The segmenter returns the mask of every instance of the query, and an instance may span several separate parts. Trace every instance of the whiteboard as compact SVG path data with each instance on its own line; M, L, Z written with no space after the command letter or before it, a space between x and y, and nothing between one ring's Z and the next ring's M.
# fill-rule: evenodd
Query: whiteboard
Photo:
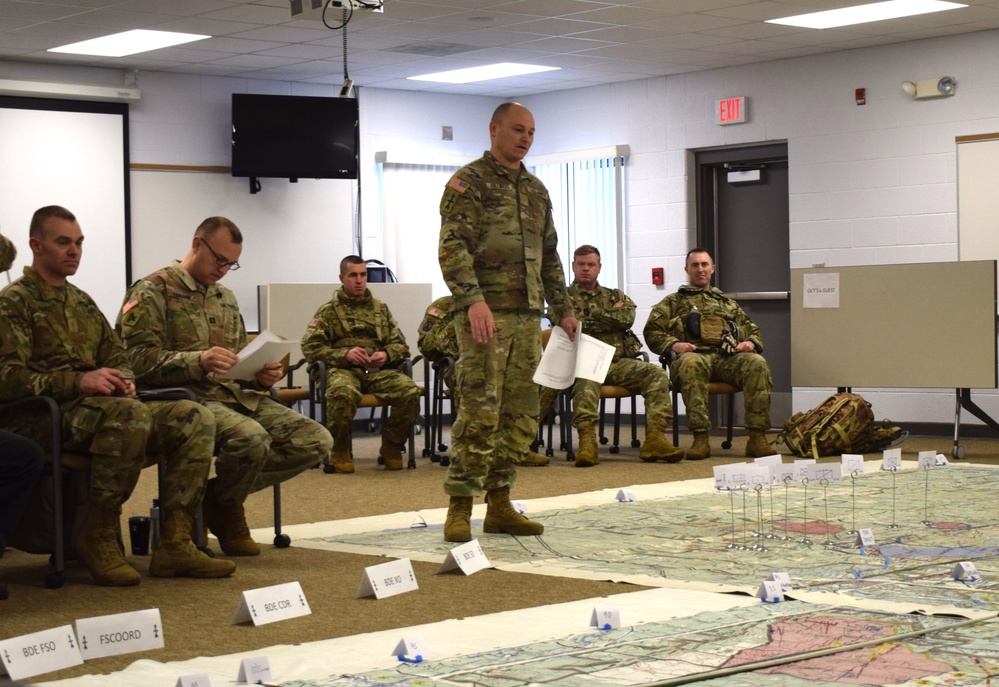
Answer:
M241 268L226 275L221 283L235 292L248 331L258 331L257 286L274 282L330 282L338 280L340 259L352 253L352 215L353 181L303 179L294 184L284 179L262 179L261 193L250 194L247 179L233 177L225 172L142 170L133 169L131 173L132 205L132 274L140 278L170 264L173 259L182 259L190 249L195 229L205 218L218 215L228 217L239 227L243 236L243 249L238 261Z
M15 280L33 260L28 240L30 220L35 210L48 205L62 205L75 214L84 236L84 247L80 267L70 281L90 295L113 324L128 282L126 271L126 172L125 127L127 110L124 105L59 101L50 103L38 99L0 98L0 231L14 242L19 253L8 277ZM58 110L18 108L17 103L62 108ZM8 278L0 276L0 286L7 285Z
M999 167L999 133L975 137L958 138L958 200L959 260L999 259L999 194L996 179L996 171Z

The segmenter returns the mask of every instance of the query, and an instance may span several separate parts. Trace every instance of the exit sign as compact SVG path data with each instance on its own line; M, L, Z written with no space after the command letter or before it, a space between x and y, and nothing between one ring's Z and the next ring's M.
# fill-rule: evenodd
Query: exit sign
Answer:
M746 98L741 96L715 101L715 112L717 119L717 124L721 125L725 125L746 122Z

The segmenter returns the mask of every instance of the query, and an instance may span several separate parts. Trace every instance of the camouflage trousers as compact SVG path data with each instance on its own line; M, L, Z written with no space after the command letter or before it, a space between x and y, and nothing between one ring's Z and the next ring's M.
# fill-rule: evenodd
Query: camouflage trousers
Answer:
M353 420L363 393L370 393L390 406L390 412L382 427L382 435L385 439L398 445L403 444L409 436L409 432L419 413L422 393L411 377L399 370L382 370L366 373L362 370L344 369L332 369L328 372L326 397L328 426L331 432L336 425L349 426Z
M472 336L467 312L455 313L454 322L459 344L460 356L456 364L456 380L461 399L452 431L452 453L444 490L450 496L478 496L483 492L513 485L516 477L516 465L524 459L537 431L539 391L532 378L540 358L540 316L537 312L523 310L493 311L496 334L485 344L477 343Z
M249 494L282 482L317 464L330 455L333 442L330 433L320 424L270 398L262 398L254 411L240 405L211 401L205 402L216 420L216 494L219 500L242 503Z
M758 353L744 352L725 358L718 352L700 353L695 351L680 355L671 365L670 369L672 377L681 380L681 392L686 406L690 430L694 432L707 432L711 427L707 405L709 381L725 382L741 388L744 394L745 406L745 425L747 429L765 430L770 428L770 394L773 380L766 359Z
M647 425L664 428L672 424L673 410L670 398L669 376L662 367L639 359L623 358L611 364L603 385L624 387L634 394L639 394L644 398ZM583 423L598 423L601 383L581 378L574 383L572 391L573 425L577 427ZM559 391L548 387L541 387L541 415L545 415Z
M91 454L90 501L103 508L116 509L129 497L145 464L163 463L164 468L163 507L193 509L200 503L212 456L214 424L211 414L199 404L191 401L159 401L144 403L136 399L99 396L86 396L61 404L63 449ZM46 450L51 450L50 431L36 411L4 416L5 428L38 441Z

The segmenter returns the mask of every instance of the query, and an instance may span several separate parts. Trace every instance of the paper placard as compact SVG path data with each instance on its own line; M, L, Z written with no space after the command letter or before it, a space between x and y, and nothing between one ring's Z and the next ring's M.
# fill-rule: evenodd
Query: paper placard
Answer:
M239 683L248 683L253 684L266 682L271 680L272 676L268 658L265 656L258 656L256 657L246 658L241 661L238 675L236 681Z
M783 591L779 582L772 580L764 580L761 584L755 594L755 596L766 602L776 603L784 600L784 596Z
M418 589L418 584L409 559L405 558L365 568L357 591L356 598L373 595L378 599L385 598Z
M523 515L527 512L527 508L524 502L520 500L511 500L510 504L513 509L518 513Z
M618 502L635 502L635 494L632 489L628 489L622 488L617 493L616 497L615 497Z
M955 565L951 572L953 579L960 581L964 580L971 581L978 581L980 577L975 565L972 562L967 561L963 562L960 562Z
M715 483L715 488L721 490L727 490L732 488L731 478L730 475L732 466L730 464L713 466L713 471Z
M437 574L458 568L467 576L491 566L477 539L460 545L451 549L442 565L438 570Z
M816 464L816 459L797 459L793 462L796 472L796 476L799 481L808 478L808 472L809 466Z
M841 474L845 475L864 474L864 456L859 454L842 454L841 458L842 472Z
M798 481L798 471L796 466L791 463L783 464L774 467L774 478L778 483L785 484Z
M300 583L296 581L288 583L244 591L232 620L232 624L251 622L256 626L311 614L311 608L306 600Z
M918 470L930 470L936 466L936 451L919 451L917 456Z
M415 662L419 662L429 660L430 656L429 648L424 640L418 637L406 637L404 636L395 647L391 655L402 658L407 657Z
M76 620L76 634L81 654L85 660L161 648L165 646L159 608Z
M409 527L412 529L427 528L428 524L424 518L420 514L416 514L411 522Z
M881 468L881 470L887 471L898 470L901 468L901 448L893 448L883 451L883 458Z
M837 271L830 273L808 273L803 275L802 288L802 307L806 309L817 308L840 308L840 292L839 279L840 275Z
M782 456L778 454L768 456L758 457L754 459L753 463L759 465L765 465L772 468L782 464Z
M0 641L0 661L12 680L19 680L41 674L83 664L83 659L73 629L70 625L66 625Z
M949 465L949 462L946 457L942 454L938 453L935 457L936 466L940 467Z
M772 581L778 583L783 591L788 591L792 589L791 579L789 574L785 572L774 571L769 574L765 581Z
M771 483L772 477L771 467L767 465L751 464L747 464L744 468L744 472L747 485L752 488L759 487L769 487Z
M620 616L620 612L617 607L605 606L594 606L591 616L590 626L606 630L615 629L620 628L621 624Z
M875 539L871 528L862 528L857 531L856 545L862 548L869 548L875 546Z
M818 463L808 466L807 475L810 483L837 482L841 481L841 477L842 463L827 463L817 464Z
M200 673L198 674L194 674L184 675L179 677L175 687L210 687L211 684L209 674L205 673Z

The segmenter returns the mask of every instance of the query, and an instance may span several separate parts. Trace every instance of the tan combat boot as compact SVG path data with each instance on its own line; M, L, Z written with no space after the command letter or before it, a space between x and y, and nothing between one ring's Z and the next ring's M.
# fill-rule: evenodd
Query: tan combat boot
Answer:
M710 457L710 445L707 432L694 432L694 440L691 448L686 451L686 460L703 460Z
M261 550L260 545L251 538L246 520L243 503L224 502L217 499L214 487L214 477L208 484L203 502L203 513L206 526L218 539L223 552L230 556L255 556L260 554Z
M384 461L384 466L385 470L396 471L403 469L403 463L401 445L391 441L382 436L382 442L380 450L380 454Z
M767 440L762 430L750 430L745 452L745 456L753 458L773 455L775 452L773 448Z
M235 564L231 561L212 558L196 548L191 540L190 535L193 524L193 517L188 513L179 509L167 509L162 512L159 547L153 552L150 567L150 576L159 577L219 578L230 576L235 570Z
M472 540L470 524L473 502L472 497L451 496L447 515L444 527L444 540L448 542L467 542Z
M641 445L639 456L643 462L653 462L660 461L670 463L676 463L684 460L684 450L674 445L666 439L664 431L659 427L648 427L645 439Z
M330 463L336 473L351 474L355 472L351 451L351 429L350 425L334 425L331 430L334 442L333 449L330 458Z
M550 463L550 459L545 455L532 451L528 451L523 461L518 464L527 467L536 467L545 466Z
M519 513L512 507L509 497L510 487L504 487L488 491L486 498L487 504L487 511L483 525L483 531L487 533L505 533L517 536L536 535L543 533L545 527L540 523L532 521Z
M86 521L78 537L75 548L78 558L90 571L96 583L102 586L124 587L138 585L141 580L140 574L127 563L118 544L117 523L119 518L117 509L109 510L91 502L89 506Z
M598 449L595 428L593 423L581 423L577 428L579 439L579 447L575 457L575 467L581 468L594 466L599 464Z

